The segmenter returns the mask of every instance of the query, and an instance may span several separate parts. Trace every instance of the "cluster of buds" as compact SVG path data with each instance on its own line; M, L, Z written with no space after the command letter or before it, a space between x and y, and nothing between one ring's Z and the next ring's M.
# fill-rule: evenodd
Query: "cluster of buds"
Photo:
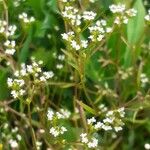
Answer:
M28 17L27 13L23 12L23 13L19 15L19 19L25 23L27 23L27 24L31 23L35 21L35 18L33 17Z
M9 77L7 81L8 87L12 89L11 93L14 99L15 98L22 98L26 93L26 92L28 85L29 81L31 84L31 82L35 85L39 83L44 83L49 79L51 79L54 75L55 74L51 71L47 72L43 72L41 66L43 62L42 61L36 62L33 57L32 59L32 63L31 65L27 65L23 64L21 65L21 69L16 71L14 74L15 78L14 79L10 78Z
M133 68L129 67L131 68L126 69L126 70L122 68L118 71L118 73L121 79L124 80L125 80L129 77L133 75Z
M50 134L55 137L57 137L65 133L67 130L63 125L62 127L59 123L58 125L58 120L63 119L67 119L69 118L71 114L68 110L64 109L60 109L60 110L59 112L55 112L51 109L49 109L47 113L47 118L50 122L51 121L52 126L51 126L50 130Z
M114 23L119 25L123 23L126 24L128 23L129 18L136 16L137 12L138 11L133 8L131 9L127 9L125 5L124 4L120 4L116 5L113 4L109 7L111 12L116 15L116 17Z

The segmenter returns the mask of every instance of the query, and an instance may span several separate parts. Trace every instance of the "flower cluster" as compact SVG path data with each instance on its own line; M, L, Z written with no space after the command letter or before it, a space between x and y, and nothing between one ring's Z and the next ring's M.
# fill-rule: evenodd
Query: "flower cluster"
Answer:
M8 25L6 21L2 20L0 20L0 33L4 35L7 39L14 35L17 28L15 25Z
M32 62L32 64L31 65L27 65L23 64L21 65L21 69L18 70L14 73L15 79L10 78L9 77L7 81L8 87L12 89L11 93L14 98L20 98L26 94L27 86L28 86L28 82L35 84L35 85L39 83L43 83L43 82L45 83L46 81L54 76L54 73L51 71L47 72L43 72L41 66L43 62L42 61L36 62L33 57Z
M33 17L28 17L27 13L23 12L23 13L19 15L19 19L25 23L31 23L35 21L35 18Z
M107 111L106 116L102 121L100 121L96 122L96 119L93 117L89 119L87 119L87 123L88 125L93 127L96 130L100 130L102 129L106 131L113 130L113 129L117 132L123 129L122 128L122 127L124 124L122 120L122 119L124 116L125 114L123 106L122 108L120 108L116 110Z
M81 23L81 15L78 14L79 10L71 6L66 6L64 9L63 13L62 11L62 17L63 15L64 19L71 23L71 25L75 26L79 26Z
M92 149L97 147L98 145L98 139L97 139L94 137L93 137L89 139L87 133L83 133L79 136L81 137L81 142L87 147Z
M72 5L72 4L65 0L64 2L68 2L68 4L70 4L65 6L63 12L62 10L62 15L64 19L74 27L79 27L81 24L83 19L85 22L90 22L94 20L97 14L92 11L85 11L82 13L79 12L78 8L76 8L73 6Z
M11 40L12 36L14 35L17 28L15 25L8 25L6 21L2 20L0 20L0 34L2 34L5 38L4 45L5 53L9 55L14 55L15 51L16 51L15 49L15 45L16 45L14 40Z
M96 24L88 28L90 32L90 34L89 39L94 42L98 42L102 40L104 37L106 33L108 33L112 32L112 28L111 27L107 27L107 22L104 20L99 20L95 23Z
M60 110L59 112L55 112L51 109L49 109L47 113L47 118L50 122L51 121L52 126L51 126L50 130L50 134L54 136L55 137L57 137L65 133L67 130L65 127L60 125L61 124L57 125L59 119L67 119L69 118L71 114L68 110L64 109L60 109Z
M58 127L60 126L55 126L57 127L51 127L50 129L50 133L55 137L56 137L65 133L67 130L64 126Z
M14 54L16 50L15 49L15 44L16 46L15 41L12 41L8 40L6 41L5 41L4 45L6 49L5 52L6 54L13 55Z
M11 129L10 128L8 123L4 123L2 126L1 130L3 131L1 135L1 138L6 141L8 141L9 144L12 149L17 148L18 148L19 144L19 143L22 139L21 135L19 133L18 127L15 127Z
M109 7L111 12L116 15L116 17L114 23L119 25L123 23L126 24L128 23L129 18L136 16L137 12L134 8L130 9L126 9L126 6L123 4L121 4L115 5L114 4Z
M72 30L71 32L65 33L62 34L62 37L68 44L72 49L77 51L83 49L87 48L88 46L88 41L87 40L83 40L77 41L75 39L75 34Z

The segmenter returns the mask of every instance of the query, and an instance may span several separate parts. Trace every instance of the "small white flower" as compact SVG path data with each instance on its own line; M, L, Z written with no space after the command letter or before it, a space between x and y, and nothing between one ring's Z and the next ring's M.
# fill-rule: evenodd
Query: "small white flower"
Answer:
M52 120L54 115L54 112L53 111L49 109L47 115L48 120Z
M146 150L150 150L150 144L149 143L145 143L144 147Z
M59 132L53 127L51 128L50 129L50 133L55 137L59 136Z
M109 6L111 12L114 13L123 13L125 10L125 5L124 4L120 4L116 5L112 4L113 5Z
M89 119L87 119L87 123L90 124L92 124L96 122L96 119L93 117Z
M92 141L88 143L88 147L91 148L96 148L98 145L98 140L96 138L92 138Z
M86 135L86 133L82 133L80 136L81 138L81 142L84 143L88 143L87 133Z
M87 48L88 46L88 41L86 40L81 40L81 44L83 48Z
M10 138L9 143L12 149L13 148L17 148L18 146L18 144L16 140L11 139Z
M77 43L75 40L72 40L71 43L72 48L73 48L78 51L79 49L80 51L80 45L78 44Z
M97 14L91 11L84 11L83 14L82 18L85 20L90 21L95 19L96 15Z
M117 132L122 130L122 127L114 127L115 131Z
M95 129L97 130L101 128L103 127L101 126L105 125L103 123L99 121L100 122L97 122L94 126Z

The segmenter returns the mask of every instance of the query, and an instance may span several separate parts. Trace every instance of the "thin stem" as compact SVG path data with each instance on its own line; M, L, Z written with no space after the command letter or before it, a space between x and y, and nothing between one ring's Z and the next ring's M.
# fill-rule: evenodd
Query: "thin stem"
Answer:
M28 109L29 123L31 131L32 140L33 144L35 150L37 150L36 143L36 139L33 127L32 126L32 122L31 113L30 104L28 104Z

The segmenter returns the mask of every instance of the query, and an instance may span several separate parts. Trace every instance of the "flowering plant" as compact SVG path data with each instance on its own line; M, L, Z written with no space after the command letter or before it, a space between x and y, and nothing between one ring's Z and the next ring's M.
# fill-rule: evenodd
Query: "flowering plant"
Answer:
M49 1L43 0L39 0L38 4L36 0L0 0L0 9L1 13L0 24L0 36L1 40L0 49L0 149L10 149L17 150L21 149L48 150L108 150L120 149L150 149L150 119L149 115L150 101L150 75L149 68L150 62L149 41L150 15L149 2L139 0L127 2L116 3L93 0L53 0Z

